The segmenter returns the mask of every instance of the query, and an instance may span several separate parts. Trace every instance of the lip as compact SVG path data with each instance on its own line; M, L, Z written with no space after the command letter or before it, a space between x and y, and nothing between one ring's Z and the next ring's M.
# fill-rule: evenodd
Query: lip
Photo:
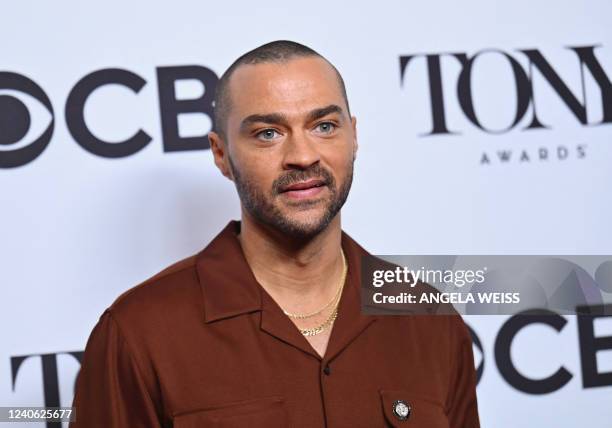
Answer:
M292 199L306 199L311 198L317 195L322 192L326 185L324 181L319 179L312 179L303 182L295 183L286 187L282 189L281 193Z
M281 193L292 191L297 191L321 187L325 185L325 181L318 179L311 179L309 180L292 184L283 188L281 191Z

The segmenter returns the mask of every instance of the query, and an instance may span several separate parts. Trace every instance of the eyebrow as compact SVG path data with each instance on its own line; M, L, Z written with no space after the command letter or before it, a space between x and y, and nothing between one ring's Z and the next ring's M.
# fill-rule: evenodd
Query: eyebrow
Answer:
M307 121L313 121L333 113L337 113L342 115L343 111L341 107L334 104L332 104L325 107L313 110L309 113L307 117Z
M266 114L256 114L250 115L243 119L240 125L240 129L244 131L248 126L257 123L277 124L287 126L289 122L287 116L281 113L270 113ZM315 109L309 112L307 116L307 122L310 122L336 112L342 116L343 110L339 105L331 104L325 107Z

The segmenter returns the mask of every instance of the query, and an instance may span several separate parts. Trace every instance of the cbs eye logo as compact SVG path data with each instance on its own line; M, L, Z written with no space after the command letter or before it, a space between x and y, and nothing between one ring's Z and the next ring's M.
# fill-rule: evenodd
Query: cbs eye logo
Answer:
M31 80L19 74L8 72L0 72L0 168L10 168L24 165L32 161L42 153L50 142L54 128L54 113L50 100L41 87ZM45 130L31 142L24 145L20 143L31 132L32 122L30 111L23 100L23 93L27 95L43 105L51 116L51 121ZM20 92L20 98L16 94Z
M51 141L55 124L55 114L49 97L37 83L18 73L0 71L0 168L13 168L26 165L42 154ZM214 93L219 77L209 68L196 65L184 66L156 67L156 71L163 152L170 152L209 149L207 132L194 135L183 135L179 125L180 119L186 115L198 114L204 116L210 129L214 129L213 109ZM128 70L112 68L92 72L77 82L68 95L64 110L67 129L76 143L89 153L104 158L120 158L130 156L146 147L152 140L151 135L139 128L132 136L119 142L102 138L90 130L85 119L85 105L93 92L108 85L119 85L137 95L148 83L142 77ZM182 81L197 82L201 88L186 94L178 90ZM51 117L46 128L40 125L40 113Z

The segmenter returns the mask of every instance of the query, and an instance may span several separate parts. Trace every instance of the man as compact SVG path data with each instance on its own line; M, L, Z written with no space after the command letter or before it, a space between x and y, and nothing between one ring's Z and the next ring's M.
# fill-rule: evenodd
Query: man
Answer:
M252 50L235 61L218 82L215 103L216 132L208 134L215 162L222 174L234 182L241 202L241 222L233 221L202 251L171 266L123 294L103 313L88 341L74 398L76 421L71 427L368 427L391 426L478 428L475 376L469 333L459 316L372 316L361 314L359 297L361 256L369 254L341 230L340 210L349 194L357 149L356 118L351 117L343 81L334 66L310 48L290 41L276 41Z

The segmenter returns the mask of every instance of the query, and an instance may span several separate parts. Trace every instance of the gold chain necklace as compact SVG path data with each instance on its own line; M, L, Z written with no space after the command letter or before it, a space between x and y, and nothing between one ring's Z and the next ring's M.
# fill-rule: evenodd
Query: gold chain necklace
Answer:
M335 302L339 298L345 281L347 270L347 264L345 256L343 251L341 248L341 252L343 264L343 271L340 284L336 293L332 299L324 306L320 309L314 312L307 314L297 314L291 313L283 309L284 314L292 318L297 319L304 319L309 318L318 314L322 312Z
M316 335L320 333L326 329L334 322L337 317L338 313L338 308L336 307L329 318L322 324L313 328L299 329L303 336L312 336Z
M336 301L334 309L328 318L321 324L317 326L310 328L303 329L299 329L302 335L307 336L311 336L318 335L330 326L334 322L338 315L338 305L339 301L338 297L341 296L342 291L344 287L346 281L346 277L348 269L346 259L343 251L342 250L343 266L343 271L340 284L339 290L334 298L332 302ZM315 314L320 312L331 304L331 301L322 309L315 313ZM308 316L300 315L305 318ZM289 315L285 310L284 312Z

